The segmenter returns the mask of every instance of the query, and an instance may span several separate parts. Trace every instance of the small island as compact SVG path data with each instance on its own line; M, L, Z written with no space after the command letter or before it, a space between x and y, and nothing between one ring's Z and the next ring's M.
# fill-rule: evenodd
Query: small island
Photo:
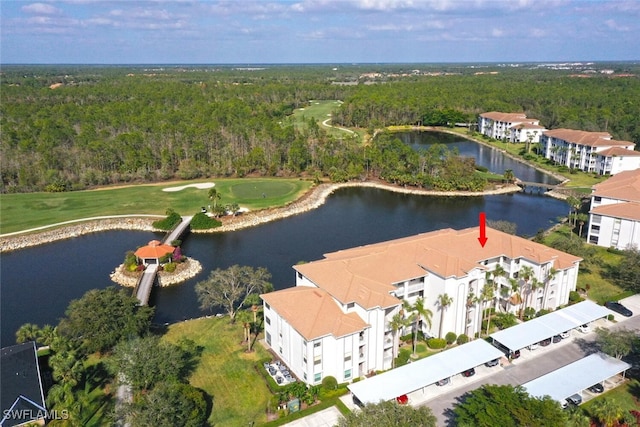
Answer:
M172 242L176 245L165 244L157 240L152 240L148 244L137 249L135 252L131 251L127 252L123 264L119 265L110 276L111 280L122 286L129 287L136 287L146 268L150 265L158 265L158 284L163 287L167 286L176 285L194 277L203 270L200 261L184 256L178 241Z

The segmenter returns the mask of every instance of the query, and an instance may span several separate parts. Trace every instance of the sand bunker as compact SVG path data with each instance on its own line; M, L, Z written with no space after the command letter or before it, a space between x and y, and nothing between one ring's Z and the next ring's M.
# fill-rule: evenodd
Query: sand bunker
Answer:
M163 191L168 192L175 192L180 191L186 188L193 187L199 189L207 189L211 188L215 186L215 183L211 182L207 183L202 183L190 184L181 186L164 188Z

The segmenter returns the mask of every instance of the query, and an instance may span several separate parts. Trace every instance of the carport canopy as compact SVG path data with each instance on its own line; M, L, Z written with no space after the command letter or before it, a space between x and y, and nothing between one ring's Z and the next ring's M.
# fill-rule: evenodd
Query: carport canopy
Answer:
M563 401L567 398L609 378L624 372L632 366L625 362L601 353L596 353L579 360L535 379L522 385L531 396L541 398L546 395L559 402Z
M364 404L390 400L402 395L413 392L443 379L498 358L505 356L502 352L490 344L483 340L478 339L403 366L349 385L348 387L355 397Z
M591 301L584 301L547 314L517 325L497 332L490 335L490 337L512 351L518 350L556 335L607 316L614 313L610 310Z

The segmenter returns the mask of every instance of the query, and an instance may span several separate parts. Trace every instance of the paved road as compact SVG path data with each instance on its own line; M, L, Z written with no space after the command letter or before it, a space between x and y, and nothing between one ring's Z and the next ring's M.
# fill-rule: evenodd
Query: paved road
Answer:
M593 343L595 337L595 333L580 336L576 334L573 339L554 348L555 343L549 347L530 353L523 349L523 357L528 356L527 360L519 360L514 364L504 368L500 368L496 373L466 384L442 395L423 403L430 408L438 419L438 426L453 426L450 414L454 405L462 395L485 384L512 385L519 385L580 359L595 350ZM640 295L635 295L623 303L633 311L635 315L631 318L624 318L620 316L615 317L621 321L612 325L608 322L611 330L623 328L640 330Z

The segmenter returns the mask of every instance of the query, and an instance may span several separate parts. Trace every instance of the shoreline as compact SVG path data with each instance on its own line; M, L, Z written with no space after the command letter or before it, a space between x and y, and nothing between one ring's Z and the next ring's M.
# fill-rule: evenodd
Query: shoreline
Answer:
M256 211L251 211L235 217L221 218L222 226L207 230L192 230L193 233L214 233L234 231L255 226L307 212L324 204L329 196L339 189L357 187L374 188L406 194L415 195L443 197L477 197L513 193L522 190L516 184L506 184L499 188L478 192L459 191L445 192L402 187L380 182L368 181L360 182L332 183L323 183L313 187L298 199L281 207L269 208ZM21 234L7 236L0 238L0 253L8 252L81 236L93 233L112 230L124 230L158 232L163 232L153 227L152 222L159 217L148 218L133 214L129 216L105 217L101 219L92 219L84 222L32 234L32 230L26 230Z

